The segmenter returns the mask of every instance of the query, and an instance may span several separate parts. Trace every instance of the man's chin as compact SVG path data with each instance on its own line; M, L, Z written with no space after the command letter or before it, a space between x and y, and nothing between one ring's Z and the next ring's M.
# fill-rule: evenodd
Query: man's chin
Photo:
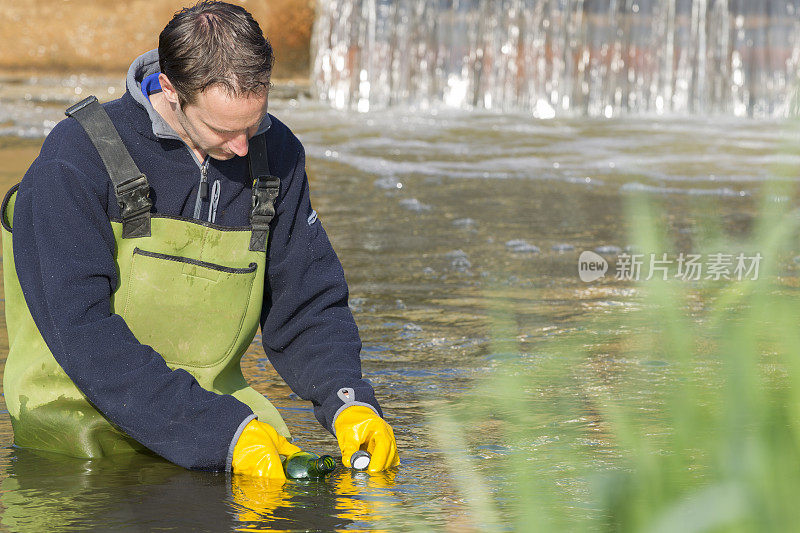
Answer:
M223 161L231 159L237 155L233 153L211 151L207 153L214 159Z

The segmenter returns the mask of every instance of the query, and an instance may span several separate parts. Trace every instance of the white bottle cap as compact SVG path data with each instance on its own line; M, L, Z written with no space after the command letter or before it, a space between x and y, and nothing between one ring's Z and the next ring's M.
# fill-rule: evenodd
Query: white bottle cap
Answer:
M351 465L353 469L360 470L366 470L370 462L371 458L370 454L367 451L360 450L351 455Z

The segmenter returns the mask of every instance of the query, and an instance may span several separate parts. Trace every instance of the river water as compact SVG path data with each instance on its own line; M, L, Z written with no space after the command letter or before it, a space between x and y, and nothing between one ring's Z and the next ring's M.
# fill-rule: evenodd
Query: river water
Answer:
M612 262L631 244L625 219L626 198L643 192L661 204L663 221L684 250L700 246L697 226L713 219L730 235L746 235L756 214L759 190L769 178L797 179L791 171L800 165L795 124L785 120L640 116L608 119L565 118L538 120L525 113L399 108L361 113L336 110L303 97L272 100L271 112L289 125L306 145L313 203L343 263L351 291L350 304L363 336L363 373L373 382L389 422L395 427L402 465L396 470L378 475L355 474L340 468L325 483L275 485L218 474L189 472L158 459L134 457L84 461L15 449L7 411L0 412L0 482L3 528L12 531L267 531L403 529L405 511L427 515L426 529L459 530L466 525L466 505L432 437L426 413L457 396L511 355L497 353L492 335L492 308L507 306L515 324L508 336L521 358L534 353L596 315L636 308L637 286L610 273L590 284L578 277L578 255L592 249ZM41 79L7 78L0 89L0 186L5 190L16 182L37 152L44 134L60 119L65 105L93 92L103 101L121 94L119 81L96 78ZM308 404L293 395L270 366L256 341L242 364L256 389L266 394L284 415L300 447L337 456L335 440L319 427ZM488 464L505 450L488 444L475 449L475 458ZM473 436L476 441L496 442L490 428L482 427ZM599 371L593 379L585 387L605 387ZM598 465L603 463L604 452L598 444ZM4 330L0 350L8 350ZM575 413L564 413L564 421L577 418Z

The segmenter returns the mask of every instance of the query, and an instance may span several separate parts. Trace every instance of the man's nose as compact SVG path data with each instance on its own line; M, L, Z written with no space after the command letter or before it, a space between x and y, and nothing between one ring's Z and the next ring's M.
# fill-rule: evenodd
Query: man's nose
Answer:
M242 157L248 154L248 137L246 132L242 132L230 141L228 145L231 150L237 155Z

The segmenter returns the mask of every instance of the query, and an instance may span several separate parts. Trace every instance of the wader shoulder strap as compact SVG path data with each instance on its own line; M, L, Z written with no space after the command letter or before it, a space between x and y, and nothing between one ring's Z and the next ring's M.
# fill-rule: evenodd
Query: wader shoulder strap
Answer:
M280 179L270 174L267 152L266 132L252 138L249 142L248 155L252 185L252 208L250 218L252 230L249 251L266 251L269 225L275 214L274 202L278 195L280 187Z
M146 177L135 164L108 115L93 95L67 109L65 115L75 117L86 132L101 157L113 184L123 225L122 238L147 237L151 235L150 220L151 201L149 197L149 185Z

